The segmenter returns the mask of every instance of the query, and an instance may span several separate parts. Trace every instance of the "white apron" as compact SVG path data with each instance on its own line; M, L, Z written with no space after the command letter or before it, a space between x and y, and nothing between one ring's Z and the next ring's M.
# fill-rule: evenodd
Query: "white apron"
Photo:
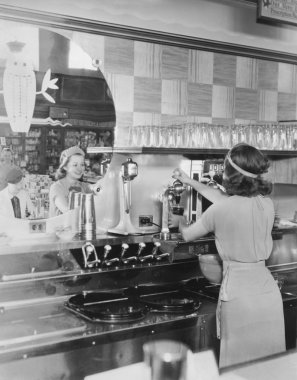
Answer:
M218 337L221 341L220 347L220 367L224 367L264 357L285 351L285 342L284 319L282 301L281 295L278 287L273 277L263 261L252 263L245 263L233 261L223 261L223 280L221 286L217 310L217 333Z

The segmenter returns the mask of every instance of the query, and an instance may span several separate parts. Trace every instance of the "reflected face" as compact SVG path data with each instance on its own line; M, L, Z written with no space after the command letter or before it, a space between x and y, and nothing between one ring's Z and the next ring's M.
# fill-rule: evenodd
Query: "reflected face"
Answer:
M75 180L77 180L81 178L85 171L85 161L84 156L76 154L76 155L71 156L68 162L65 166L64 168L66 172L66 176L70 179Z
M7 184L8 190L8 191L11 195L16 196L19 192L24 186L23 187L24 182L22 178L22 180L16 184L9 183Z
M1 162L5 163L6 164L11 164L12 162L12 155L11 151L7 150L3 150L1 153Z

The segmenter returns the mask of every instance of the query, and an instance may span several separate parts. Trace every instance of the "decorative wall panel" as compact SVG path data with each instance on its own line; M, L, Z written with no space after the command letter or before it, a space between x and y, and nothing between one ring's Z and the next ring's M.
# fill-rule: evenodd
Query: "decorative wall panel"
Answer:
M152 78L161 78L162 58L162 46L157 44L137 42L136 40L134 48L134 75L136 76Z
M258 66L258 87L259 89L270 90L277 90L278 88L279 63L275 62L260 60L259 59Z
M257 90L238 88L236 88L235 93L235 118L239 118L246 119L256 120L258 116L258 94Z
M146 112L161 113L161 101L162 85L162 81L159 79L144 78L140 77L135 77L134 82L134 112Z
M194 50L189 50L189 59L188 74L188 78L189 82L204 84L213 84L213 65L214 53L210 52L206 52Z
M277 112L279 120L295 120L296 118L296 94L280 93L282 92L278 93L278 107Z
M242 88L253 89L257 89L258 85L258 63L256 59L249 58L243 57L237 57L236 78L236 87Z
M278 121L277 120L277 110L278 94L276 91L262 90L258 90L259 94L259 111L258 120L261 122L269 121L274 122ZM284 116L289 117L289 113Z
M295 66L283 63L279 63L278 87L278 91L282 92L291 93L296 93L297 85L297 67Z
M226 55L217 53L215 54L214 55L214 66L213 71L214 69L213 78L213 83L216 85L221 85L231 87L235 87L236 83L236 56L228 55Z
M293 64L205 51L125 39L117 37L107 37L97 36L98 42L97 50L92 55L96 57L102 53L102 70L109 85L115 104L118 130L116 144L121 145L128 141L128 127L132 125L167 125L191 122L202 122L227 125L236 123L241 124L277 122L279 120L295 120L297 116L297 66ZM94 36L90 36L92 42L88 45L83 37L84 43L94 50Z

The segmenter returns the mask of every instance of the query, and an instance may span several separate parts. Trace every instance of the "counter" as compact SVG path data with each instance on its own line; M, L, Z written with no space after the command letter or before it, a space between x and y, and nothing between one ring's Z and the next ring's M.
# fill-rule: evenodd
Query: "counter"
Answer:
M162 250L168 250L170 254L164 260L141 262L137 260L126 265L121 263L116 266L107 267L101 264L96 267L84 268L82 264L82 247L87 242L75 239L69 242L59 241L13 246L7 244L1 246L0 264L1 270L0 295L0 379L18 379L21 372L22 380L61 379L82 380L85 376L142 361L142 344L151 339L177 339L186 343L195 352L218 347L215 331L215 318L216 300L203 298L200 308L195 312L185 315L170 315L152 314L140 321L114 324L93 323L78 316L64 307L65 301L70 297L81 292L88 292L103 290L107 292L143 284L179 283L200 276L197 254L204 254L215 248L213 236L209 236L187 244L178 240L162 242ZM145 242L147 248L150 252L157 237L152 235L132 236L97 235L92 241L102 259L105 244L111 245L115 255L120 255L120 245L127 242L134 253L141 242ZM296 289L294 262L289 261L291 275L285 285L288 294L286 300L288 307L290 321L296 324L296 305L290 304L295 298L294 293ZM296 240L296 230L285 229L273 231L274 242L285 241L286 236ZM283 255L282 251L278 251L279 259ZM279 268L272 267L276 272Z
M151 339L179 339L188 344L195 352L213 346L216 302L205 299L198 311L189 315L173 316L173 317L155 314L148 320L122 324L111 324L93 323L83 320L66 310L61 302L49 302L45 304L10 310L2 315L0 321L2 328L0 335L0 379L19 379L19 374L22 373L22 380L59 379L83 380L85 376L130 364L142 361L142 344ZM19 336L14 339L14 343L8 343L9 334L19 333L20 329L15 328L21 325L20 319L24 321L23 325L27 332L31 329L41 328L40 318L45 318L50 315L54 318L62 318L61 331L56 330L56 334L49 334L51 319L47 320L47 331L38 338L37 332L30 341L24 335L22 340ZM70 331L67 333L65 323L66 319ZM39 319L39 325L35 324Z
M210 380L271 380L295 379L297 371L296 363L297 359L297 352L284 353L270 358L264 359L251 363L231 368L228 368L219 373L216 363L211 351L207 351L188 355L188 361L187 380L193 380L197 379ZM139 363L102 373L95 374L87 377L86 380L109 380L116 379L127 380L133 378L141 378L145 380L150 380L149 373L144 363Z

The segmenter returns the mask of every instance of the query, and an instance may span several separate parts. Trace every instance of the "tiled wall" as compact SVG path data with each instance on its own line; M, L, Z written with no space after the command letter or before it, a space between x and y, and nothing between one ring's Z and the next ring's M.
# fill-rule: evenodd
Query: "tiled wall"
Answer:
M129 125L155 124L160 125L168 125L172 123L195 122L220 123L225 124L259 122L275 122L279 120L297 120L297 66L283 63L209 52L111 37L98 37L98 42L103 46L96 46L104 55L102 70L109 85L114 98L118 130L116 141L117 145L127 144L128 130Z

